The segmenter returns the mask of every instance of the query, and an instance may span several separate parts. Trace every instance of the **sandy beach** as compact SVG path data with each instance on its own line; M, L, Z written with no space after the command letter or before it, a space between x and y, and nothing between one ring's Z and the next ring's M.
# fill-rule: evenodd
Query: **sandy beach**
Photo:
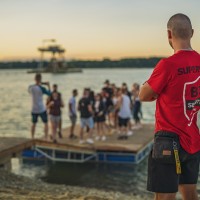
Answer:
M56 199L61 200L143 200L149 200L152 198L149 196L143 196L142 194L138 195L126 195L119 192L107 192L91 188L77 187L73 187L64 185L48 184L38 179L32 179L25 177L16 175L9 172L1 169L0 172L1 181L0 182L0 199L5 200L52 200Z

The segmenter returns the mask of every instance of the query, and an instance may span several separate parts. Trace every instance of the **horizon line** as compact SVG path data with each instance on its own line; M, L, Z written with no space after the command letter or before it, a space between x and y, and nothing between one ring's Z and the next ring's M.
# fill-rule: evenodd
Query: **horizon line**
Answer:
M76 61L105 61L103 60L117 61L129 59L144 59L159 58L163 58L168 57L163 55L161 56L155 56L151 55L153 56L145 56L129 57L113 58L108 57L98 58L94 59L96 58L71 58L65 59L63 60L67 62ZM28 59L0 59L0 62L34 62L32 61L40 62L40 59L38 58L32 58ZM47 62L51 60L49 59L44 59L43 61Z

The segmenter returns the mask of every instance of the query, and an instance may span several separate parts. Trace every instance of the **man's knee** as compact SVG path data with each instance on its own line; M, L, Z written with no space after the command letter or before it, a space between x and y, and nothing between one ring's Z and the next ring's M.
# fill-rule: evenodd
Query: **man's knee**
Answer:
M155 196L155 200L175 200L176 194L177 193L156 193Z
M183 200L186 200L190 199L194 200L198 200L198 195L197 193L196 184L183 184L179 185L179 190L183 197Z

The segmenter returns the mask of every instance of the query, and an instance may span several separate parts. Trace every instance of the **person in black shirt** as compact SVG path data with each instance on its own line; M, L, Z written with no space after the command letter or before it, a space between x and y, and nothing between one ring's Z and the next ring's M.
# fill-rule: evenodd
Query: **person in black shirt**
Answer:
M91 90L90 91L89 98L92 105L93 107L95 100L95 92Z
M64 107L64 104L60 94L56 91L54 91L48 99L47 102L47 107L49 110L50 119L51 123L52 131L52 137L51 137L54 143L56 143L57 142L56 137L56 133L58 128L59 130L59 126L61 119L61 108ZM59 137L61 136L61 132L60 131Z
M111 113L113 106L112 95L113 97L113 91L111 87L110 82L111 81L107 80L104 82L105 86L102 90L104 94L104 96L106 99L105 103L106 107L106 113L108 117L108 122L110 126L111 124L111 119L112 117L110 113Z
M113 94L113 89L112 88L109 80L106 80L104 83L105 85L103 89L108 95L108 98L111 98Z
M93 144L94 142L92 138L92 134L94 126L94 123L92 115L93 115L93 111L91 103L89 97L89 92L86 88L83 93L83 97L79 100L78 109L80 113L81 122L80 137L80 142L81 144L84 143L83 136L83 131L85 127L89 127L89 133L88 131L89 137L86 141L88 143Z
M59 138L60 138L64 137L62 135L62 111L60 114L60 119L58 128L58 132ZM62 96L60 92L58 92L58 85L57 84L53 84L52 93L55 93L53 92L58 93L59 98L62 99Z
M135 121L135 127L134 125L133 129L138 129L142 128L141 121L142 113L141 106L141 102L139 98L140 85L138 83L134 83L132 89L133 99L134 103L133 110L133 117Z
M98 135L96 136L96 140L100 140L105 141L106 139L104 128L105 124L105 105L102 99L102 98L101 94L97 94L95 97L94 110L95 115L94 116L94 120L97 125L97 133Z

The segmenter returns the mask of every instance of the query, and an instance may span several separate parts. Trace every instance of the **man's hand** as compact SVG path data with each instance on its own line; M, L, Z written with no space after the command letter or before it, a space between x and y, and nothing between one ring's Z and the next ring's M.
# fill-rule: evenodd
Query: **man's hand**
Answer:
M99 117L103 115L103 111L102 111L98 113L98 115Z
M54 101L51 101L49 104L50 107L54 105Z
M152 101L156 100L158 96L152 89L148 83L146 82L141 88L139 94L139 99L142 101L147 101L145 102Z

